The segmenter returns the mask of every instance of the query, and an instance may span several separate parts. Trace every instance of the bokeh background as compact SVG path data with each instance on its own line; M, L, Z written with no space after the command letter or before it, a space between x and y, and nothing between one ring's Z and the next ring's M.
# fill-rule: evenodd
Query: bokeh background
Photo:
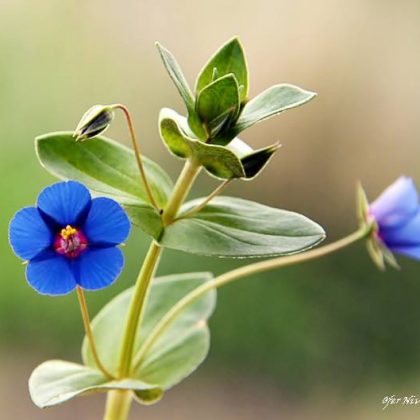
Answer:
M132 110L144 152L176 176L182 164L167 153L158 136L157 117L160 108L166 105L184 113L182 102L163 67L153 44L156 39L175 53L191 85L206 59L232 35L239 35L245 47L251 72L251 97L274 83L289 82L320 93L313 102L248 130L243 138L256 147L280 140L284 146L264 173L254 183L235 182L227 193L303 213L325 226L329 242L355 229L354 186L361 179L371 199L403 172L419 180L420 124L420 2L416 0L258 0L196 2L188 0L58 1L0 0L0 188L1 194L0 217L0 419L100 419L104 397L83 398L43 412L30 403L26 382L31 370L41 361L57 357L80 361L79 348L83 331L75 295L59 298L39 297L25 282L23 265L12 255L7 242L7 225L16 209L33 203L40 189L54 180L38 165L33 146L33 137L46 132L74 128L83 112L93 104L122 102ZM154 419L339 419L420 418L420 406L381 408L384 395L416 395L420 388L420 271L415 262L404 260L402 271L377 272L368 259L362 243L326 259L243 280L220 291L217 311L211 320L212 348L207 361L190 379L172 390L158 406L134 409L131 418ZM123 277L109 290L87 294L91 312L95 314L108 299L131 284L148 243L148 237L135 230L126 248L127 262ZM246 263L197 257L177 252L166 252L158 274L208 269L216 273ZM119 117L107 134L128 144L127 128ZM193 195L203 194L216 184L203 174Z

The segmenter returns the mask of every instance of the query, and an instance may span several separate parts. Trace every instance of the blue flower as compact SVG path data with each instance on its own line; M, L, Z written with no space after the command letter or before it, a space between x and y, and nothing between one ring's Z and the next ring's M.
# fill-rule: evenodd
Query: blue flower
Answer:
M28 261L26 275L28 283L41 294L52 295L65 295L79 286L87 290L96 290L108 286L119 276L124 264L123 254L117 246L127 238L130 230L130 222L125 212L119 204L110 198L92 198L86 186L74 181L55 183L44 189L38 197L37 207L26 207L16 213L9 226L9 238L12 249L18 257Z
M374 234L377 240L383 243L389 251L420 260L420 206L418 193L415 184L411 178L402 176L385 190L369 207L368 214L375 221L377 228Z

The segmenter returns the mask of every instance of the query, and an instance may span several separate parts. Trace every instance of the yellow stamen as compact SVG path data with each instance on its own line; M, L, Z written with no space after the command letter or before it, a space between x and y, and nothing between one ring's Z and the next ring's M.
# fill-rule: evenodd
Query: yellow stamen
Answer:
M69 225L67 225L66 228L63 228L60 233L61 237L66 240L77 233L77 229L76 229Z

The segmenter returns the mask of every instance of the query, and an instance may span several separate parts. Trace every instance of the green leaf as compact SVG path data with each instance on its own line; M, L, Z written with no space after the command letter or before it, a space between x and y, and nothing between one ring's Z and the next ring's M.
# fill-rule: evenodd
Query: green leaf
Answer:
M165 247L201 255L236 258L249 257L266 257L291 254L305 250L317 244L325 238L324 230L319 225L302 215L292 212L273 208L249 201L230 197L216 197L203 209L192 217L181 218L165 228L160 244ZM203 198L184 204L182 211L187 212L203 201Z
M304 104L316 96L314 92L307 91L296 86L288 84L280 84L271 87L260 94L251 100L245 105L237 122L233 130L236 134L257 123L280 113L286 110L297 107Z
M133 224L141 228L145 233L149 235L155 239L159 238L163 229L163 225L161 216L157 213L155 209L148 204L142 203L137 201L119 197L120 198L115 198L122 204L128 215Z
M188 114L188 127L191 131L192 137L196 137L201 140L206 141L208 137L208 135L202 122L200 118L195 111L190 111Z
M206 133L198 116L195 111L195 99L184 76L180 67L172 53L158 43L156 43L159 52L167 71L177 88L185 104L188 111L188 122L194 134L200 139L205 140L206 138Z
M189 137L187 133L188 129L186 119L170 109L165 108L161 110L159 124L161 137L171 153L178 157L185 159L189 158L193 158L198 162L213 176L224 179L238 178L246 176L241 163L234 153L224 147L205 143L199 140Z
M141 398L145 398L146 400L157 399L163 394L163 390L157 386L146 383L135 379L113 380L109 380L98 370L78 364L60 360L53 360L42 363L34 370L29 380L29 389L32 400L39 408L44 408L56 405L62 403L80 395L97 392L105 392L111 390L134 390Z
M233 38L220 48L204 67L201 71L196 82L196 92L199 93L207 86L214 81L214 76L220 78L228 74L233 73L240 88L240 102L246 100L248 92L248 73L246 61L242 47L238 39L237 38Z
M145 355L135 372L135 378L148 383L153 383L164 389L168 389L193 372L207 355L209 347L209 334L206 321L210 316L215 306L216 291L211 291L181 313ZM210 273L189 273L163 277L154 279L148 298L139 336L135 339L135 354L139 352L144 341L163 316L175 303L189 292L207 281L211 281L212 277ZM92 322L92 326L99 354L100 359L110 372L117 372L119 353L126 315L133 289L130 288L117 296L102 309ZM88 344L85 339L82 349L82 356L85 364L89 366L95 366Z
M199 95L197 101L197 112L202 121L209 127L209 131L212 137L216 135L220 131L224 124L230 120L234 120L238 114L240 105L239 100L238 84L235 78L231 73L222 77L211 83L202 90Z
M148 197L140 177L134 154L132 150L110 139L101 136L82 142L75 142L72 132L57 132L43 135L36 138L36 151L41 164L52 174L63 179L72 179L80 181L93 191L102 195L119 196L129 198L148 203ZM173 187L172 181L163 169L148 158L143 157L145 169L153 192L159 205L165 205Z
M155 237L159 235L159 216L150 204L146 191L140 177L134 154L130 149L114 141L101 136L81 142L75 142L71 132L58 132L43 135L36 139L36 149L38 157L43 167L56 177L63 179L72 179L84 183L95 195L108 196L118 201L125 206L132 217L133 222L145 231ZM152 191L159 206L164 208L173 187L172 181L163 169L151 160L143 157L145 169Z
M180 67L172 53L158 43L156 43L159 53L163 61L165 67L169 75L173 81L183 99L188 111L194 110L194 98L192 93L184 76Z

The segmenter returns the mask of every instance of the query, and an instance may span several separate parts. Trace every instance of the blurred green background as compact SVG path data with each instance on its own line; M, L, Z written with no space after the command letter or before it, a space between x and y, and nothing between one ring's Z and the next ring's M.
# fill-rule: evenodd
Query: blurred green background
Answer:
M320 93L313 102L248 130L242 138L257 147L279 140L284 146L256 182L235 182L226 193L303 213L325 226L329 242L355 229L354 186L361 179L371 199L403 172L420 180L419 153L420 43L420 2L416 0L387 1L383 0L281 0L196 2L185 0L138 1L4 0L0 2L0 190L2 196L0 210L0 338L0 401L3 419L35 419L100 418L102 397L86 398L46 412L32 407L25 384L31 370L43 360L54 358L80 359L79 348L83 332L75 294L59 298L40 297L26 284L23 267L10 250L7 241L8 222L18 208L33 204L40 189L54 180L38 164L32 144L35 136L46 132L74 128L84 111L93 104L122 102L132 110L145 154L159 163L175 178L182 164L167 153L158 136L157 117L160 108L166 105L184 113L183 105L163 67L153 43L156 39L175 53L191 85L207 58L230 37L238 34L244 45L251 73L251 96L277 82L289 82ZM361 243L332 257L245 280L221 290L217 310L211 321L212 347L207 361L190 380L171 391L159 406L135 410L132 418L155 419L198 419L208 419L419 418L420 407L392 407L383 412L381 401L386 394L415 394L420 384L420 294L419 267L414 261L402 261L403 270L379 273L371 264ZM107 300L132 283L149 241L140 231L134 231L126 249L126 268L120 280L108 290L87 294L91 311L94 315ZM157 274L209 270L216 273L246 263L206 258L167 251ZM120 116L106 134L128 144L127 130ZM193 194L204 194L216 184L203 174Z

